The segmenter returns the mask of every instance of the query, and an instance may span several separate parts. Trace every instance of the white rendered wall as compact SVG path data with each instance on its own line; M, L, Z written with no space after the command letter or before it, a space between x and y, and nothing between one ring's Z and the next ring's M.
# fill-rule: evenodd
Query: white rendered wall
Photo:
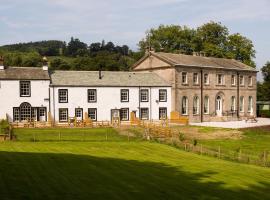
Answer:
M49 109L49 101L44 99L49 99L49 87L50 81L48 80L31 80L31 96L29 97L20 97L20 81L18 80L0 80L0 119L4 119L6 118L6 114L8 115L9 121L13 121L13 107L19 107L21 103L26 102L30 103L32 107L47 107L47 112Z
M56 87L52 88L51 86L50 90L51 98L51 112L57 123L59 120L59 108L68 108L68 113L69 117L75 117L75 108L83 108L83 113L88 112L88 108L97 108L97 120L99 121L106 120L111 121L111 109L129 108L129 113L133 111L137 111L135 116L139 117L139 107L145 107L149 109L149 119L158 120L159 118L159 107L166 107L168 118L171 111L171 87L141 87L140 89L149 89L149 102L139 102L139 87ZM68 89L68 103L58 103L58 89ZM97 89L97 102L93 103L88 103L87 90L90 89ZM120 97L120 93L121 89L129 89L129 102L121 102ZM167 102L158 102L159 98L159 89L167 89Z

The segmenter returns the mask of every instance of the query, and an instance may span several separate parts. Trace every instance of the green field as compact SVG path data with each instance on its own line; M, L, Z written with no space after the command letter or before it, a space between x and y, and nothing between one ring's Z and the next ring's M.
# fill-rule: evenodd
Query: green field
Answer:
M52 133L59 134L59 129L42 129L43 139L38 139L33 143L33 132L39 129L26 129L15 132L18 136L16 142L0 142L0 200L11 199L93 199L206 199L270 199L270 169L256 166L226 161L190 153L162 144L132 139L128 141L126 136L118 136L116 130L98 129L60 129L61 134L66 140L59 140ZM76 133L82 134L74 139ZM103 138L109 133L108 140ZM87 139L80 141L86 135ZM36 136L42 135L36 132Z
M243 153L253 154L254 155L259 155L263 153L265 151L270 153L270 127L257 127L259 128L255 128L243 130L243 134L241 139L217 139L205 140L201 140L198 142L209 147L215 148L222 147L220 148L226 151L239 151L239 149L241 149ZM212 130L210 129L210 127L208 131Z

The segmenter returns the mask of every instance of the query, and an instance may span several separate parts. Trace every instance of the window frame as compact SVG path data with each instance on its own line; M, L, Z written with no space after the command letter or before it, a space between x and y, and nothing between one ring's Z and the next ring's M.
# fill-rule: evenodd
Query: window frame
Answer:
M210 83L209 78L209 74L208 73L204 73L203 77L204 81L204 85L209 85L210 84L209 81ZM207 81L205 83L205 76L207 76Z
M250 96L248 98L248 108L247 112L249 113L253 113L253 98L254 97Z
M245 87L245 82L244 75L240 75L239 78L239 85L243 87L244 85ZM242 84L241 81L241 79L242 80ZM242 79L241 78L242 76Z
M140 89L140 102L149 102L149 90L147 89ZM147 92L147 100L142 100L142 92Z
M58 103L68 103L68 89L58 89ZM64 91L66 92L66 100L65 101L61 101L60 98L60 92L61 92Z
M182 98L181 105L181 115L188 115L189 114L188 105L189 101L188 103L188 97L187 96L183 96ZM184 114L183 109L184 111L183 107L184 108L183 104L184 106L183 102L184 98L186 99L185 106L186 111Z
M69 115L68 110L68 108L59 108L58 113L58 118L59 122L68 122ZM65 120L60 120L60 111L62 111L63 110L67 111L67 119Z
M199 85L199 74L196 72L193 73L193 85ZM196 80L195 80L195 77L196 77ZM196 76L195 76L196 75Z
M224 86L225 84L224 78L224 74L217 74L217 85L220 86ZM221 83L219 83L219 76L221 76Z
M248 76L248 86L251 87L253 86L253 80L252 76Z
M165 109L165 119L169 118L168 117L167 113L168 115L167 111L167 107L159 107L159 120L164 120L164 118L161 118L161 112L160 114L161 109Z
M167 89L159 89L159 102L167 102ZM161 98L161 92L165 92L165 99L163 100L161 100L160 96Z
M236 111L236 97L235 96L231 96L231 111Z
M199 109L200 111L200 102L199 95L198 97L197 95L193 97L193 115L199 115L200 113ZM195 106L195 100L197 100L196 105L196 108ZM195 107L196 109L197 107L197 112L195 112Z
M239 112L243 113L245 109L244 108L244 104L245 106L244 101L244 96L240 96L239 101ZM242 98L242 102L241 104L241 100ZM242 108L242 109L241 110L241 108Z
M123 102L129 102L129 89L121 89L120 92L120 101ZM122 92L127 92L127 100L123 100L122 97Z
M97 101L97 89L88 89L87 92L87 102L90 103L96 103ZM91 90L92 91L94 91L95 96L94 97L95 99L94 100L90 100L89 98Z
M181 81L182 85L187 85L188 83L188 73L184 71L182 72L181 73ZM183 80L184 75L185 73L185 82L183 81L184 79Z
M20 97L31 97L31 81L27 81L24 80L20 81L19 88L20 86L19 90L20 88ZM22 88L22 83L28 83L29 85L29 94L28 95L24 95L22 94L22 90L21 86Z
M236 86L236 76L237 75L233 74L231 76L231 84L232 86Z
M93 121L97 121L97 108L88 108L88 118L92 120ZM89 117L90 110L95 110L95 119L90 118L90 115Z
M204 105L203 110L203 114L209 114L209 113L210 99L208 95L207 95L205 96L204 97L204 98L203 107ZM206 102L207 102L207 112L205 112L205 108ZM207 97L207 101L206 100Z
M82 117L81 118L83 121L83 108L75 108L75 116L77 119L77 110L81 110Z
M129 108L121 108L120 111L120 120L123 121L129 121ZM127 110L127 118L125 118L123 119L122 115L123 117L122 112L123 110Z
M140 110L140 119L143 120L149 120L149 108L147 107L141 107ZM147 110L147 118L142 118L142 111L143 109Z

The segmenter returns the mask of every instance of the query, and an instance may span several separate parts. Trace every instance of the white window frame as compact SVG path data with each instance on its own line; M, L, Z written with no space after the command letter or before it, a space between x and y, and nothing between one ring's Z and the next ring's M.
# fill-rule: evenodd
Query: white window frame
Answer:
M244 112L244 96L240 96L239 105L239 112Z
M248 79L248 86L252 86L253 85L253 81L252 76L249 76Z
M87 92L87 97L88 103L96 103L97 101L97 90L95 89L88 89Z
M224 74L217 74L217 85L224 85ZM220 80L220 81L219 80ZM220 82L221 81L221 82Z
M193 84L195 85L199 85L199 74L197 73L193 73Z
M148 102L149 100L149 90L147 89L141 89L140 92L140 101L143 102Z
M31 82L29 81L20 81L20 97L30 97L31 95Z
M204 114L209 114L209 96L205 96L204 99Z
M59 108L59 122L68 122L68 108ZM61 118L65 115L67 117L63 118ZM61 113L64 112L66 113Z
M186 72L182 72L181 74L182 80L182 84L188 84L188 73Z
M97 121L97 108L88 108L88 118L92 120L93 121Z
M148 120L149 118L149 108L140 108L140 119L144 120Z
M233 96L231 98L231 111L235 111L236 109L236 98L237 97Z
M167 90L165 89L159 89L159 102L167 102Z
M127 89L121 89L120 94L121 103L122 102L129 102L129 90Z
M204 83L205 85L209 85L209 75L210 74L206 73L204 75Z
M58 92L58 97L59 103L68 103L68 90L66 89L59 89Z
M184 115L188 115L188 100L187 96L183 96L182 98L181 109L181 114Z
M244 76L242 75L240 75L239 78L239 84L240 86L244 86L245 84Z
M159 119L162 120L167 119L167 107L159 107Z
M193 115L198 115L199 113L200 106L198 105L200 104L199 97L198 96L194 96L193 101Z
M234 86L236 85L236 75L233 74L231 77L231 85Z
M253 97L251 96L249 96L248 101L248 111L249 113L253 113Z
M120 120L123 121L128 121L129 119L129 108L121 108L120 111Z

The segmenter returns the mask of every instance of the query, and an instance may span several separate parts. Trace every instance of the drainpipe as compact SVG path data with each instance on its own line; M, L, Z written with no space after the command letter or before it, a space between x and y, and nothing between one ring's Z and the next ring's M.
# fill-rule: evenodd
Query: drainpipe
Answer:
M151 91L152 87L150 87L150 96L149 94L150 98L150 122L152 119L152 93L151 95L152 89Z
M141 115L140 110L140 93L141 87L139 85L139 90L138 95L139 105L138 116L139 120L141 118L140 115Z
M55 126L55 90L53 85L53 114L54 112L53 116L54 114L53 119L54 123L53 123Z
M240 102L238 101L240 101L239 97L240 99L239 94L239 72L237 72L237 116L238 120L240 116L239 115L239 108Z
M203 112L204 114L203 109L203 102L204 104L203 99L203 71L201 68L201 88L200 86L201 92L201 102L200 100L201 104L201 107L200 105L201 110L200 113L201 119L200 119L202 123L203 121Z

